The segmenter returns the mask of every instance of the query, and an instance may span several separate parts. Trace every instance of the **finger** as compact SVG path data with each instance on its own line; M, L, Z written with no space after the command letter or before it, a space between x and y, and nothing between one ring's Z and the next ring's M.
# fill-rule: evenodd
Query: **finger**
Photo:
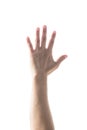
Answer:
M56 63L57 66L59 66L61 62L67 58L69 56L65 55L63 55L59 58L58 59Z
M48 49L52 50L54 42L56 36L56 32L55 30L52 34L51 38L49 42Z
M47 30L47 26L45 25L44 24L43 29L41 41L41 47L45 47L46 45L46 38Z
M36 48L39 48L40 46L40 30L39 26L36 30Z
M33 52L33 47L31 41L29 37L27 37L27 42L30 48L31 52Z

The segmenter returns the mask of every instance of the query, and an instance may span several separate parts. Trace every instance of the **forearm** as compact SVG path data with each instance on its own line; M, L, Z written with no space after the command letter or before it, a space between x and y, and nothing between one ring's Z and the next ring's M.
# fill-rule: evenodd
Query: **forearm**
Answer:
M32 94L31 107L30 120L31 130L54 130L54 127L52 119L51 114L49 107L47 93L47 78L46 74L37 74L33 79L33 83Z

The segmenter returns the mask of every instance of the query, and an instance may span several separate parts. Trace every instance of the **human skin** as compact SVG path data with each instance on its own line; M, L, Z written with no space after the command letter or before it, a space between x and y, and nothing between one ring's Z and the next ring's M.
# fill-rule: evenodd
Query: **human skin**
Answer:
M27 42L29 46L30 58L31 59L30 61L32 72L32 86L31 103L30 121L30 126L31 130L55 130L54 125L52 117L49 106L48 98L47 93L47 79L48 75L52 73L52 72L58 68L62 61L66 59L67 55L63 55L58 58L57 61L54 61L52 54L52 50L54 42L56 35L56 31L53 31L52 35L49 41L48 47L46 49L46 44L47 30L47 26L45 25L44 24L43 28L41 40L40 39L40 30L39 26L36 30L36 36L35 49L34 49L30 39L31 38L27 37Z

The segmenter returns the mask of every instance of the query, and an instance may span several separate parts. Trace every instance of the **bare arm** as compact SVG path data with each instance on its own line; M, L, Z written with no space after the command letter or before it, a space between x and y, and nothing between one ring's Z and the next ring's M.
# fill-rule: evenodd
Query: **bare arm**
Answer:
M36 33L36 47L34 50L32 44L29 37L27 37L27 42L29 46L30 50L30 54L32 70L33 70L32 73L33 74L32 76L33 80L32 85L33 83L32 90L31 107L30 120L31 130L54 130L54 126L51 114L49 107L48 99L47 94L47 76L53 71L58 68L61 62L67 57L66 55L62 55L57 61L54 61L52 55L52 50L54 41L56 34L55 30L52 34L51 38L49 42L48 48L44 47L46 46L46 38L47 28L44 24L43 29L43 31L41 40L40 42L40 38L39 34L40 30L41 29L37 28Z

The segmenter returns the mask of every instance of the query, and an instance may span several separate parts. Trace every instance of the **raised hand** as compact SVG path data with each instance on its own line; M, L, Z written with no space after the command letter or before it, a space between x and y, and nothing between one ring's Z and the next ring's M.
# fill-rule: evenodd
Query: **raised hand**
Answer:
M31 64L31 68L32 66L33 72L34 74L38 74L43 73L48 75L49 74L59 67L60 63L67 57L67 55L63 55L58 58L57 61L55 61L53 60L52 51L53 46L56 34L55 30L54 32L53 32L50 40L48 46L48 48L46 48L46 40L47 30L47 26L45 25L44 24L43 29L41 40L40 39L40 28L37 28L36 31L36 45L34 50L31 42L31 41L29 37L27 37L27 42L29 46L30 52Z

